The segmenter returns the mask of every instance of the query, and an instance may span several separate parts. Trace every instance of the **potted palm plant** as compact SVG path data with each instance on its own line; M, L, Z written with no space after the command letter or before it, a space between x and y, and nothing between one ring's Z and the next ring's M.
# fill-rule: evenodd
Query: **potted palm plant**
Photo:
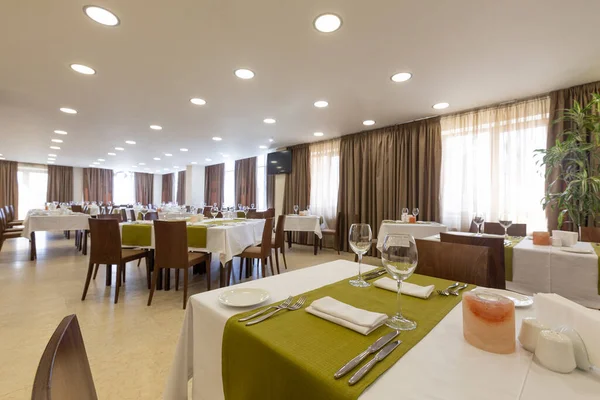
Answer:
M538 164L546 169L546 178L554 171L558 171L556 179L548 185L545 196L542 200L543 208L550 207L558 209L558 226L561 227L567 215L578 229L591 221L595 222L600 212L600 93L592 94L592 99L584 108L576 100L572 108L564 110L561 117L556 122L565 121L565 130L560 135L555 145L548 149L540 149L535 151L542 156ZM556 189L565 187L563 191Z

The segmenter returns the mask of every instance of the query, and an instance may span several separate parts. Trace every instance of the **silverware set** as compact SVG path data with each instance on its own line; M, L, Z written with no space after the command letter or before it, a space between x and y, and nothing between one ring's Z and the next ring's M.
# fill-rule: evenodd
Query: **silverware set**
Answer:
M363 279L365 280L369 280L374 279L385 274L387 270L383 269L380 269L372 271L362 274Z
M302 296L295 302L293 302L293 297L289 296L285 301L280 304L276 306L271 306L265 309L246 317L239 319L238 322L244 322L256 318L258 318L245 324L249 326L257 324L266 320L283 310L292 311L298 310L303 306L306 301L306 296Z
M377 340L364 351L348 362L343 366L334 374L334 378L338 379L345 375L356 367L366 358L371 354L376 353L376 355L367 363L362 367L349 379L348 384L350 385L354 385L372 369L374 365L382 360L392 352L397 347L403 342L399 340L391 341L399 335L400 331L393 331Z
M469 285L465 283L463 284L458 283L460 282L455 282L455 283L449 286L445 289L443 290L439 290L438 288L437 292L439 295L448 296L452 295L454 296L458 296L460 290L466 289L465 288Z

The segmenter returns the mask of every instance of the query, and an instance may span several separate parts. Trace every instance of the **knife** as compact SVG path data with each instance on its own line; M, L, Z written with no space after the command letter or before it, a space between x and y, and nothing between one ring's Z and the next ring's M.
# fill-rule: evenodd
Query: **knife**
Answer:
M397 340L388 344L380 351L376 354L374 358L357 371L348 381L349 385L354 385L375 366L375 364L381 361L393 351L397 347L402 343L400 340Z
M401 332L397 331L393 331L384 336L380 338L376 341L364 351L343 366L334 374L334 378L337 379L343 376L349 372L357 366L370 354L374 353L382 348L397 336Z
M363 274L363 279L368 280L373 279L382 275L386 273L386 271L384 268L383 270L379 270L370 272Z

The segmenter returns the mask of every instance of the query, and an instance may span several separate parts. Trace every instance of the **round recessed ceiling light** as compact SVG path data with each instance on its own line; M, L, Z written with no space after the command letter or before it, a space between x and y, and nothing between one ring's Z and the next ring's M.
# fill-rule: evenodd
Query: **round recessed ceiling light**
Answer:
M56 161L56 159L54 158L48 158L48 161Z
M180 167L178 166L173 166L173 168L177 169Z
M57 155L55 154L50 153L49 152L48 157L57 157Z
M57 143L63 143L63 140L59 139L51 139L52 142Z
M216 137L212 137L212 140L216 141L220 141L223 139L220 137L214 136Z
M95 165L99 165L101 163L98 162L94 162L91 164Z
M209 162L213 160L211 158L207 158L206 157L205 161Z
M324 108L328 106L328 102L323 100L319 100L314 103L314 106L318 108Z
M4 160L7 158L4 157L0 157L0 160Z
M130 145L134 145L137 143L134 141L130 140L126 140L125 143Z
M199 98L191 98L190 101L192 104L197 105L205 105L206 103L207 102L203 99Z
M105 159L100 158L98 159L96 160L100 162L105 162Z
M228 158L230 156L227 154L222 154L223 159L224 158Z
M163 128L161 126L157 125L150 125L150 129L157 130L162 130Z
M75 71L82 74L87 75L93 75L97 72L92 68L81 64L71 64L70 67Z
M314 132L314 136L319 137L323 136L325 134L322 132Z
M194 161L189 164L195 165L198 163Z
M262 149L266 149L269 147L265 145L260 145L259 148Z
M236 69L234 73L238 78L246 80L251 79L255 76L254 72L248 69Z
M444 109L449 107L449 103L443 102L442 103L438 103L432 106L435 109L439 110Z
M272 118L267 118L263 120L264 123L269 124L275 124L276 122L276 120Z
M173 155L170 153L165 153L164 155L168 157L171 157Z
M133 165L132 168L137 168L137 165Z
M69 114L77 114L77 111L74 109L69 108L65 107L61 107L60 110L61 112Z
M158 161L162 160L158 157L154 157L156 158L153 158L153 160Z
M50 149L56 150L60 150L61 148L57 146L50 146Z
M274 139L273 138L269 138L269 142L272 142L270 143L274 142Z
M110 153L106 153L111 156L116 156L116 153L108 152Z
M188 152L188 149L186 148L180 148L180 151L183 152Z
M367 126L371 126L375 124L375 121L373 120L364 120L363 123L363 125Z
M67 135L67 132L63 130L54 130L54 133L62 135Z
M111 12L103 8L95 6L85 6L83 9L86 15L90 18L96 22L106 26L117 26L120 22L117 16Z
M143 166L147 165L146 164L142 162L141 162L137 165Z
M124 148L120 147L115 147L115 150L120 151L124 151Z
M169 168L164 168L164 170L169 170Z
M330 33L335 31L339 29L342 25L342 21L340 17L334 14L329 13L323 14L317 17L313 23L315 28L319 31L325 33Z
M391 75L391 80L395 82L403 82L408 80L411 79L412 75L411 73L405 72L400 72L402 73L397 73L392 76Z
M47 163L50 164L54 164L54 161L50 160L48 160Z

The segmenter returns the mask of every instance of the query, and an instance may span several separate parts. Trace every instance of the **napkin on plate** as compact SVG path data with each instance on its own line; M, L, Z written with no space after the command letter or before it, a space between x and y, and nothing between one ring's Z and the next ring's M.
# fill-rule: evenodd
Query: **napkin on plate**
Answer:
M407 295L424 299L427 299L435 289L434 285L425 286L421 286L413 284L406 282L402 282L401 293ZM397 292L397 281L387 277L385 277L373 282L374 286L395 292Z
M556 294L550 293L539 293L534 296L534 302L537 319L545 325L551 328L556 328L563 325L573 328L581 337L587 349L590 361L594 365L600 365L600 339L598 335L600 331L600 311L589 309L585 307Z
M388 316L385 314L373 312L357 308L339 301L331 297L327 296L314 301L305 310L314 315L329 321L353 330L362 334L367 335L380 326L387 320Z

